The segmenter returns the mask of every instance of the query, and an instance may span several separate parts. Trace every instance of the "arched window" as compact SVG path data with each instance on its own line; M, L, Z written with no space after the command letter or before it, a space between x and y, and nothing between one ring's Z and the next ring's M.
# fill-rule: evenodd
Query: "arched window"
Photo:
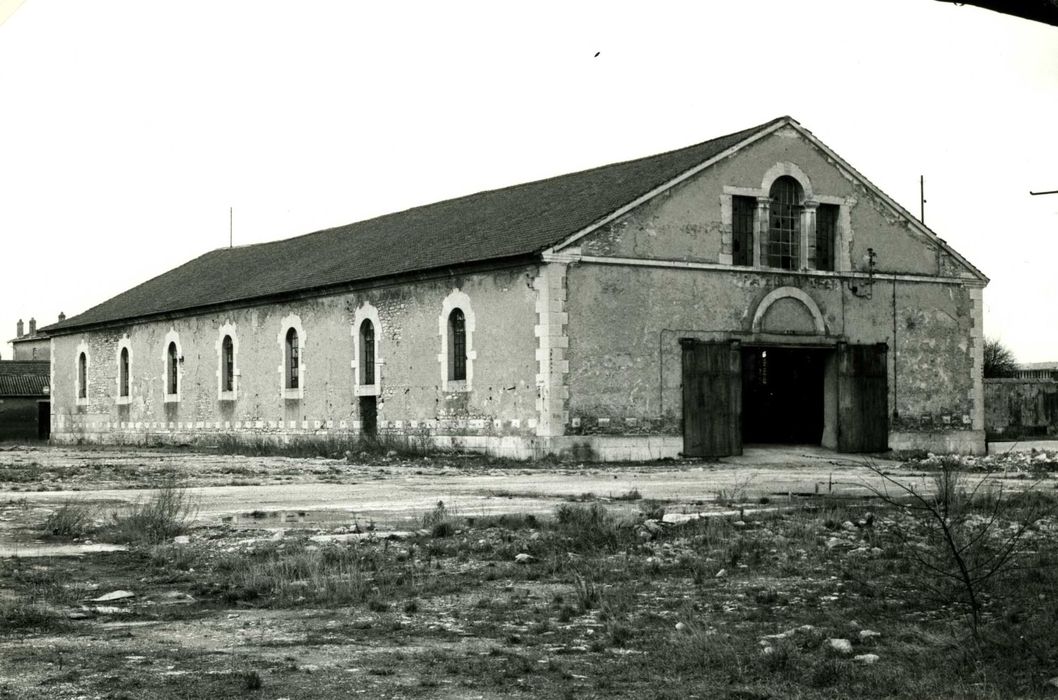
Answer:
M232 392L234 389L234 345L231 335L225 335L222 342L221 365L221 390L225 392Z
M175 342L170 342L167 350L166 375L166 393L174 396L179 393L179 370L178 366L179 360L179 353Z
M361 324L360 329L360 341L359 345L360 349L361 384L367 386L375 384L375 332L373 323L369 320L365 319Z
M119 361L119 397L129 397L129 352L127 346L121 349Z
M769 235L767 249L767 263L769 267L794 270L800 267L801 212L804 199L803 189L798 181L789 176L783 176L776 179L770 189Z
M449 328L449 379L453 381L465 381L467 364L465 316L461 309L457 308L450 313L448 320Z
M87 399L87 353L81 352L78 358L78 370L77 397L80 399Z
M297 389L299 386L299 345L297 332L294 328L290 328L286 335L285 344L286 366L285 387L289 389Z

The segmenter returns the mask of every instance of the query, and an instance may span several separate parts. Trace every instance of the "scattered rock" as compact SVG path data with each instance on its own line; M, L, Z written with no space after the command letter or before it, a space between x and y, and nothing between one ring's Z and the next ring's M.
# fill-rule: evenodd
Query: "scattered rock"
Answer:
M526 553L520 553L515 556L515 562L521 564L527 564L535 560L535 557Z
M686 631L687 629L687 625L683 622L678 622L675 626L676 631L681 633Z
M135 597L135 593L124 590L117 590L90 600L90 602L107 602Z
M700 514L671 513L667 513L662 517L662 522L670 524L681 524L692 521L701 519Z
M880 657L876 654L870 653L858 655L853 658L853 661L863 664L872 664L878 661Z
M715 578L721 578L727 575L726 569L721 568L715 575Z
M830 537L826 542L826 548L829 550L842 543L840 539L836 537Z
M104 606L95 606L93 609L94 612L101 615L106 615L129 614L130 610L127 608L123 608L115 606Z
M739 528L739 529L747 527L747 523L743 520L737 520L732 523L732 524L735 528Z
M657 520L653 519L649 519L644 521L643 528L652 533L655 534L661 533L664 529L662 525Z
M189 544L190 540L190 536L185 535L174 536L173 541L174 544Z
M841 526L843 530L850 531L856 531L857 529L856 525L850 521L844 521Z
M835 638L831 638L827 640L830 648L835 651L842 654L851 654L853 650L851 642L847 639Z
M864 629L859 632L859 636L861 640L866 641L880 637L882 633L868 629Z

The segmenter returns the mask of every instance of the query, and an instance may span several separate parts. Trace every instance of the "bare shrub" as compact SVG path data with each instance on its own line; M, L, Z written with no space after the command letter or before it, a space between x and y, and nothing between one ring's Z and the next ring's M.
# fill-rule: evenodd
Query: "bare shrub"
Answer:
M169 483L160 488L147 500L138 502L122 513L113 513L111 521L101 532L103 538L109 541L132 544L158 544L186 532L191 521L197 513L197 508L186 488L173 483Z
M889 530L917 568L916 585L946 603L960 604L967 610L972 633L977 637L982 611L982 594L1012 569L1018 556L1023 552L1026 533L1055 510L1053 498L1034 497L1027 494L1005 494L1002 484L986 477L977 477L973 484L957 467L958 461L942 461L933 479L932 490L898 481L872 465L867 467L882 479L882 487L868 487L886 503L895 507L902 517L898 525Z
M81 538L95 531L95 519L98 513L98 507L78 501L68 500L62 503L59 508L49 514L40 527L45 533L57 537Z

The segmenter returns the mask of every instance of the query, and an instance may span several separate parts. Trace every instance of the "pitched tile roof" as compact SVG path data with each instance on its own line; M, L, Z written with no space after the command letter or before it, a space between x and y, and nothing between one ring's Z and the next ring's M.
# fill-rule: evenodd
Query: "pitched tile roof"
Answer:
M47 396L50 379L50 362L30 361L0 361L0 397Z
M41 330L55 334L81 327L167 313L184 312L209 305L242 302L403 274L535 254L594 223L686 171L788 117L782 117L751 128L671 152L431 204L340 227L275 242L215 250L129 290L85 312Z

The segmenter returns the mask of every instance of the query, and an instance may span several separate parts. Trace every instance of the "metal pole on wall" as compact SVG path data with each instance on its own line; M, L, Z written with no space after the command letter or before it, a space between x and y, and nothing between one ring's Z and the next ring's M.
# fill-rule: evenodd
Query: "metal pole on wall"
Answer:
M229 207L229 248L233 248L233 207Z

